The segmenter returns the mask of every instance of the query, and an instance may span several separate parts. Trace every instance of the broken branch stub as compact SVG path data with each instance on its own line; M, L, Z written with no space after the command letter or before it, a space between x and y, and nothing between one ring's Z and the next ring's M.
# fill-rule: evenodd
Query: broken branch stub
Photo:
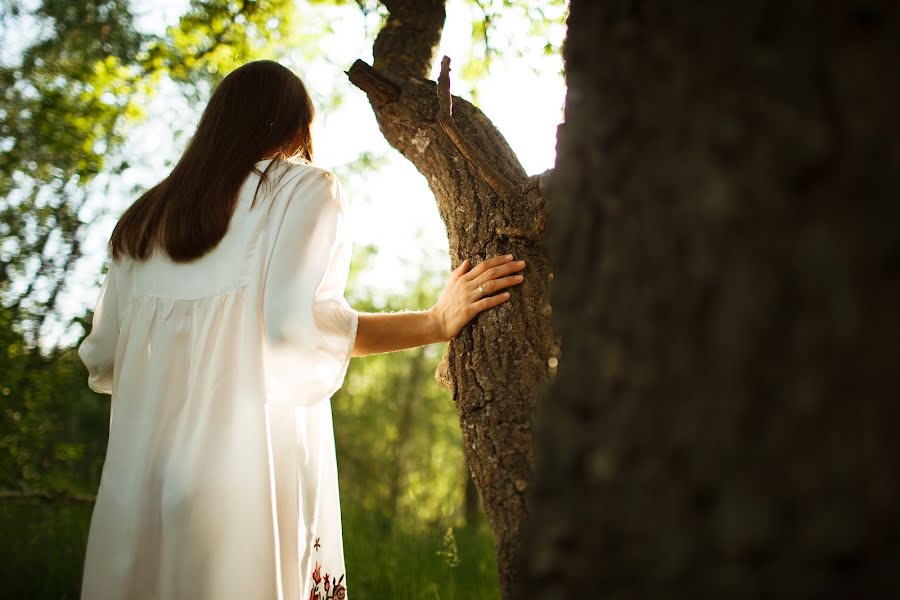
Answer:
M391 81L362 60L357 59L346 73L352 83L367 94L375 107L381 106L397 99L400 94L400 89Z
M438 105L437 120L448 137L456 148L492 189L496 193L502 197L511 197L518 193L517 187L510 183L506 177L498 171L480 149L469 143L459 130L452 116L452 97L450 91L450 60L449 56L444 56L441 63L441 68L437 87Z

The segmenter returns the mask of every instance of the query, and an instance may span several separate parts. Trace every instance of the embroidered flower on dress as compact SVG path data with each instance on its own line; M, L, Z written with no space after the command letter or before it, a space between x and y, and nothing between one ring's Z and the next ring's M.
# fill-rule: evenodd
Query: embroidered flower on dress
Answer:
M316 561L311 577L314 583L308 600L346 600L346 588L343 584L345 574L341 574L340 578L334 578L327 571L324 576L321 576L321 569L323 565ZM316 542L313 546L318 553L320 545L320 538L316 538Z
M313 572L312 577L315 583L318 584L321 580L321 576L320 572L322 566L317 563L315 568Z

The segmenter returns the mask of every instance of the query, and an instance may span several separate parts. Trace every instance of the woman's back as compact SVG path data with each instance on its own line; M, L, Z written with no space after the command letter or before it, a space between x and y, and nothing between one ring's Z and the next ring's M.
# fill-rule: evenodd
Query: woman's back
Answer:
M287 162L273 165L251 209L259 177L252 172L242 187L225 236L210 252L190 263L176 263L159 251L143 263L128 258L112 264L102 288L92 330L78 351L89 370L91 388L112 395L109 445L89 537L82 591L83 598L245 598L308 597L322 570L337 580L344 572L330 399L343 380L356 334L357 314L343 298L351 247L344 221L345 204L339 182L328 172L308 165Z

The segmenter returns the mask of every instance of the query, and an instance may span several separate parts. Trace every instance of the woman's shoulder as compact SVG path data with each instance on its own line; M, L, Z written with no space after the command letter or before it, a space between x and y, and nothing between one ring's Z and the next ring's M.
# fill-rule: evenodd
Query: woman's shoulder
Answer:
M322 178L330 182L336 179L334 172L324 167L300 160L289 159L285 160L277 160L269 166L269 161L261 161L256 165L277 183L277 189L289 189L303 183L310 182Z
M309 214L320 214L322 210L329 206L345 209L341 185L333 171L327 168L303 161L283 161L269 166L266 176L267 182L264 186L269 197L268 203L270 218L266 220L277 228L284 219L291 220L295 219L306 220ZM264 169L268 165L260 164L259 168Z
M277 182L273 189L275 196L274 203L283 206L287 211L289 206L299 204L306 208L321 206L320 202L333 202L343 207L343 189L340 182L334 172L330 169L306 162L298 161L280 161L284 163L276 166L277 170L273 180ZM311 199L318 198L318 202Z

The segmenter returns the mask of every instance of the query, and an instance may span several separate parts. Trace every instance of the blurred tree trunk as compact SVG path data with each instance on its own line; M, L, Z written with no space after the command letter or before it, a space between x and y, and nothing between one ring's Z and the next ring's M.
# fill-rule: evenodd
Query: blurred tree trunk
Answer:
M539 401L537 472L522 556L519 598L900 598L900 402L900 309L900 4L886 1L692 3L572 0L564 54L568 87L565 124L560 127L557 163L549 188L548 241L554 261L553 324L565 342L558 375Z
M401 492L401 483L408 470L408 466L406 458L409 441L412 434L416 405L419 400L419 391L426 382L426 363L425 346L409 351L407 366L409 375L396 388L402 391L398 403L399 414L397 422L397 438L394 443L388 497L388 526L392 529L395 524L395 518L398 511Z
M514 561L521 525L527 513L525 494L533 473L532 419L539 387L549 376L548 359L559 350L549 319L549 264L543 240L544 202L541 176L528 177L509 145L485 115L470 103L453 96L452 117L448 108L449 90L440 104L436 83L428 80L445 18L444 0L384 0L390 14L374 44L374 66L357 61L348 72L351 81L367 94L380 128L387 141L413 163L429 183L448 232L452 268L468 257L475 264L490 256L509 253L527 261L525 282L516 288L510 301L479 315L451 341L436 378L452 393L459 415L467 459L495 536L501 588L507 596L515 578ZM440 89L446 90L450 82L445 78Z

